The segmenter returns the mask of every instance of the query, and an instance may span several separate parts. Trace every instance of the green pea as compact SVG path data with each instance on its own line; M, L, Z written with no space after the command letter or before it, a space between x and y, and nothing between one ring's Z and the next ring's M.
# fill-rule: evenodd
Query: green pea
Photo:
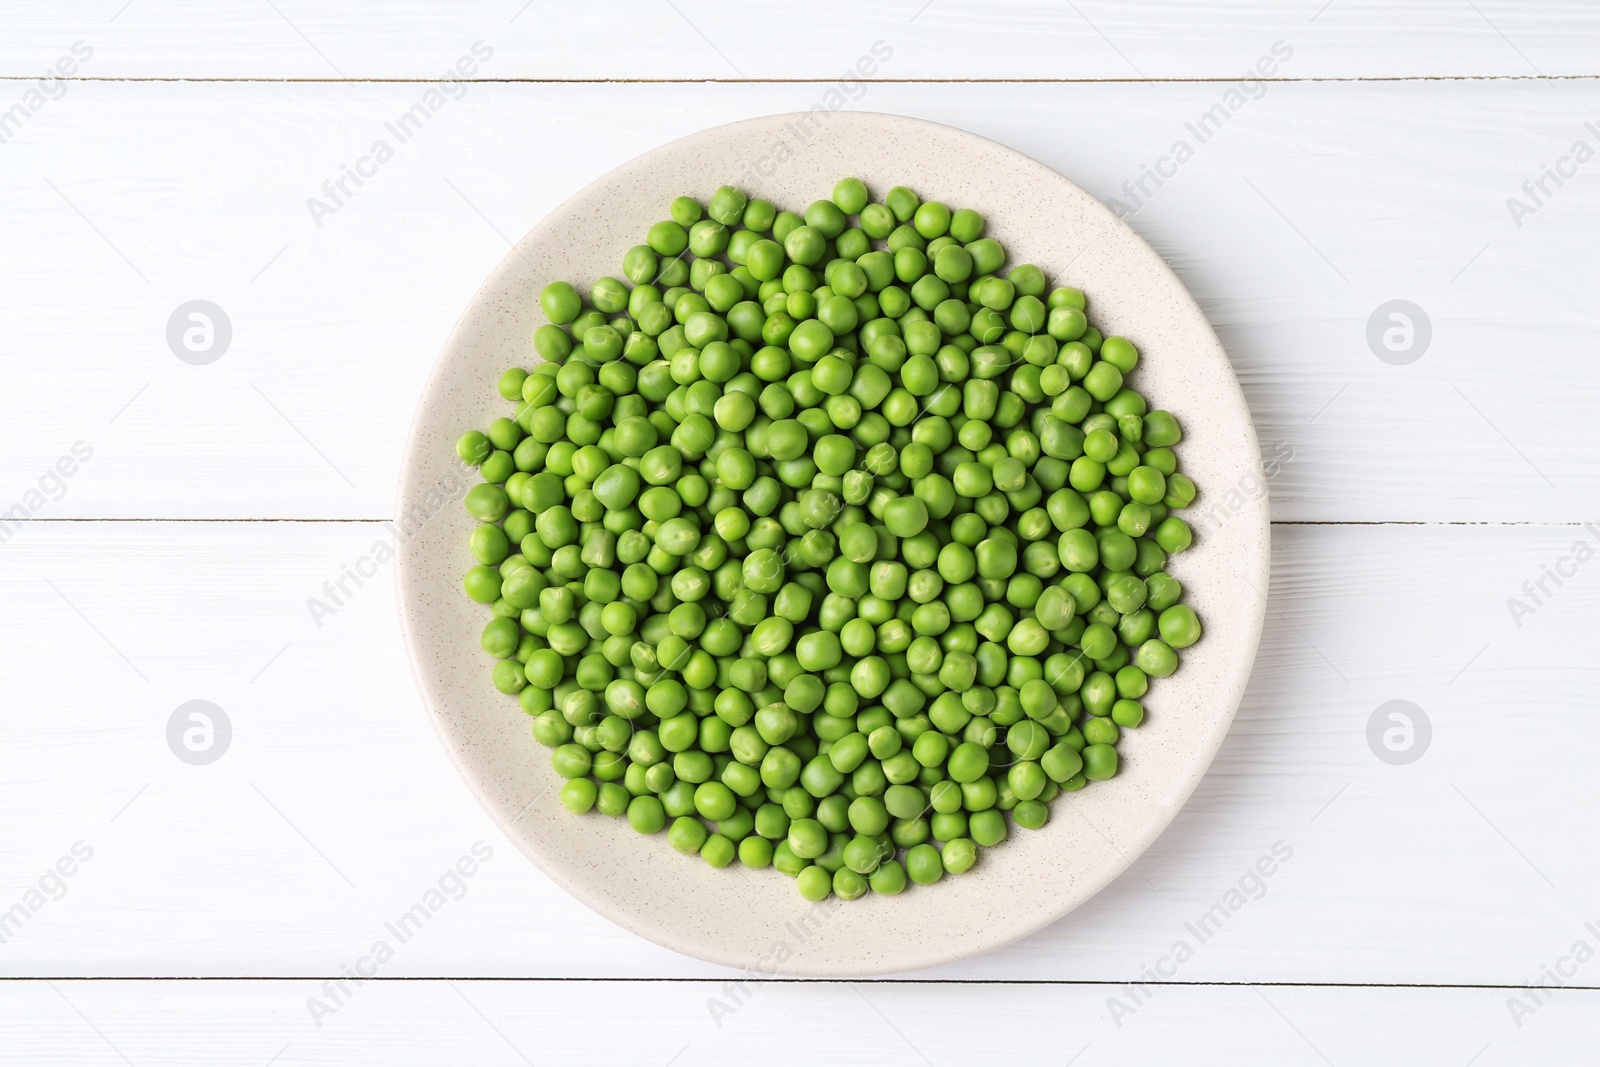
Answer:
M1020 760L1038 760L1044 755L1050 744L1050 736L1044 728L1037 723L1030 720L1024 720L1011 727L1007 732L1006 743L1013 755ZM1051 691L1049 698L1053 711L1054 705L1054 695ZM1028 684L1045 684L1037 681Z
M563 807L574 814L583 814L594 808L598 794L597 785L589 778L573 778L565 783L560 792L560 799Z
M813 864L800 871L797 880L797 886L802 897L808 901L816 903L826 899L833 890L833 878L823 867Z
M465 507L469 514L483 522L496 522L504 516L509 508L509 499L505 491L497 485L484 483L474 486L468 490L464 500Z
M963 874L974 865L977 857L976 844L969 838L957 838L946 842L940 854L941 862L945 870L952 874Z
M1196 613L1186 605L1179 604L1167 608L1160 613L1159 620L1159 630L1163 641L1172 648L1179 649L1187 647L1195 643L1201 635L1201 625Z
M1079 773L1083 766L1083 760L1078 750L1063 742L1052 747L1041 757L1040 766L1050 780L1059 783L1064 783Z
M655 796L647 795L634 796L627 806L627 819L634 830L642 834L655 834L664 828L666 817L660 801Z
M1153 448L1160 447L1169 447L1178 443L1182 438L1181 429L1176 419L1170 412L1163 410L1155 410L1143 415L1143 442Z
M1107 401L1122 388L1122 373L1109 362L1097 361L1083 378L1082 386L1095 400Z
M557 281L545 286L540 295L540 304L549 320L556 325L564 325L575 320L581 310L582 302L578 294L570 284Z
M1138 727L1143 722L1144 710L1143 706L1137 699L1123 699L1117 701L1113 707L1111 718L1118 726L1131 729Z
M1187 523L1175 516L1169 516L1157 526L1154 536L1156 542L1165 552L1176 553L1186 550L1192 542L1192 533Z
M952 780L958 783L972 782L983 776L989 769L989 754L982 746L968 742L963 742L954 749L949 758L947 766L947 772Z
M801 786L814 797L823 798L837 791L844 782L844 775L836 769L825 756L817 756L806 764L800 775Z
M869 745L867 737L858 732L852 732L835 740L828 754L829 760L838 771L847 774L852 772L869 756Z
M891 816L898 819L909 819L919 817L927 808L927 800L922 790L909 784L895 784L887 787L883 800L886 811Z
M884 522L891 533L898 537L907 538L921 533L926 527L930 517L927 505L918 497L896 497L887 504L883 515Z
M1120 735L1117 724L1108 717L1094 717L1085 722L1081 728L1086 742L1090 745L1114 745Z
M674 819L668 831L668 844L675 850L686 855L696 855L707 841L709 834L699 819L686 816L681 816Z
M1019 801L1011 813L1013 820L1020 826L1031 829L1038 829L1043 827L1048 820L1048 807L1036 799L1026 801Z
M812 818L797 818L790 823L787 839L790 850L798 857L805 859L814 859L822 855L828 847L828 833L821 823Z
M850 802L848 812L849 824L856 833L871 836L882 834L888 827L890 816L883 801L873 796L859 796ZM862 871L859 873L870 873L870 871Z
M1099 356L1124 375L1132 372L1138 361L1138 351L1131 342L1121 336L1110 336L1103 339Z
M489 458L494 447L487 436L479 431L474 430L465 432L458 440L456 446L456 452L461 461L473 466L479 466Z
M906 872L911 881L919 885L930 885L938 882L945 873L943 864L939 851L930 844L923 843L908 850L905 860Z
M588 775L591 769L591 753L579 744L565 744L555 749L552 755L552 765L557 774L565 778L580 778Z
M905 890L907 882L907 874L904 866L896 860L890 860L880 864L869 878L869 886L875 894L890 896L897 895Z
M751 869L763 869L773 864L774 849L770 841L760 836L748 836L739 841L737 849L737 858L742 865Z
M1114 677L1118 695L1124 698L1136 699L1145 695L1149 687L1148 676L1137 666L1130 664L1119 669Z
M893 725L885 725L872 731L868 738L869 749L875 758L885 761L892 759L900 753L904 743L901 733Z
M1134 501L1146 505L1159 504L1167 494L1166 480L1160 471L1152 467L1141 465L1133 469L1128 476L1128 492Z
M1082 754L1085 776L1092 781L1109 779L1116 774L1118 767L1118 758L1116 750L1108 744L1092 744L1085 748Z

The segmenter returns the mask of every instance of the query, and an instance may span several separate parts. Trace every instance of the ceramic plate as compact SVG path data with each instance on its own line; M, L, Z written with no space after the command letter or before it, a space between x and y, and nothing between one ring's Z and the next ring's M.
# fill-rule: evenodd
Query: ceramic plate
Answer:
M995 142L957 129L896 115L843 112L769 116L711 129L654 149L600 178L551 212L500 263L457 324L424 390L404 461L397 506L406 535L396 568L403 629L415 675L442 742L466 782L503 830L552 880L613 922L676 951L755 973L857 977L933 966L995 949L1059 919L1105 887L1154 841L1192 793L1225 735L1247 682L1262 626L1269 565L1268 514L1253 423L1226 355L1194 300L1158 255L1100 202L1048 167ZM978 209L1014 263L1038 263L1052 282L1083 288L1096 326L1133 339L1144 357L1130 384L1181 420L1180 463L1202 492L1188 512L1197 529L1196 544L1171 565L1207 628L1204 640L1184 652L1180 671L1152 686L1146 724L1125 734L1119 775L1052 802L1050 823L1040 831L1017 831L966 874L893 896L808 905L789 878L773 870L719 869L671 851L663 835L640 837L623 820L568 814L558 802L559 781L515 700L495 692L478 638L488 613L461 593L471 520L457 502L469 475L452 450L457 435L510 411L494 387L504 369L531 361L530 336L544 321L536 295L549 280L568 279L583 291L600 275L619 275L622 256L680 193L704 199L727 182L800 212L846 175L860 176L878 198L893 184L908 184L925 198Z

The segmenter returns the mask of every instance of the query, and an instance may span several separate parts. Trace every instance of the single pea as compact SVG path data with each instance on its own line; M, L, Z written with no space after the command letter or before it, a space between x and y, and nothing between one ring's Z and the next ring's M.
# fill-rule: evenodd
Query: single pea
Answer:
M1012 818L1019 826L1030 829L1038 829L1043 827L1048 820L1049 809L1046 804L1036 800L1027 800L1018 802L1011 812Z
M868 738L868 744L872 755L879 760L887 760L895 756L900 752L904 742L900 732L893 726L884 726L872 731Z
M1083 761L1079 751L1063 741L1049 749L1040 760L1040 766L1050 780L1059 783L1067 782L1082 769Z
M883 801L873 796L859 796L850 802L848 810L849 825L856 833L871 836L881 834L888 828L889 814Z
M1170 412L1163 410L1153 410L1143 416L1143 442L1152 447L1169 447L1178 443L1182 438L1181 429L1176 419Z
M1192 503L1198 491L1193 481L1181 472L1176 471L1167 475L1167 494L1162 503L1168 508L1183 508ZM1145 458L1149 459L1150 453L1147 453Z
M1178 604L1169 607L1162 611L1159 617L1159 629L1162 640L1173 649L1185 648L1195 643L1201 637L1201 624L1195 612L1186 605Z
M582 746L575 744L566 744L555 749L552 754L552 765L558 775L569 779L580 778L589 774L591 767L591 753Z
M575 289L568 282L558 281L546 285L540 295L540 304L549 320L556 325L565 325L577 319L582 307L582 301Z
M1149 687L1148 676L1137 666L1130 664L1117 671L1115 678L1117 692L1120 697L1134 699L1144 696ZM1142 644L1142 640L1136 643Z
M1082 387L1095 399L1103 402L1111 399L1122 386L1122 374L1116 367L1106 361L1096 361L1083 378Z
M522 690L523 686L528 685L528 676L515 659L502 659L489 674L495 688L508 696L514 696Z
M751 869L762 869L772 865L774 854L772 842L764 837L751 835L740 840L737 851L739 862L744 866Z
M829 760L838 771L845 774L853 772L868 756L870 751L867 736L853 731L835 739L827 755Z
M864 183L858 178L851 177L842 179L835 185L832 194L832 202L846 215L858 215L869 203L869 193Z
M930 844L924 843L909 849L905 858L906 872L911 881L919 885L930 885L939 881L945 872L940 852Z
M1192 533L1187 523L1182 519L1175 516L1169 516L1157 526L1154 535L1155 542L1166 552L1177 553L1185 550L1192 544Z
M464 505L470 515L482 522L497 522L506 514L510 506L510 501L506 492L497 485L482 483L468 490L464 499Z
M473 466L480 466L492 453L494 447L487 436L480 431L472 430L465 433L457 440L456 452L461 461Z
M918 817L927 809L928 801L921 789L908 784L897 784L888 787L883 799L887 813L897 819L906 819Z
M1160 503L1166 495L1166 479L1159 470L1149 466L1140 465L1135 467L1128 475L1128 494L1134 501L1144 505L1152 505Z
M921 533L926 527L930 517L927 505L921 499L914 497L897 497L887 503L883 516L885 524L891 533L898 537L909 538Z
M940 236L947 232L952 218L952 211L945 205L935 201L928 201L918 206L914 213L913 223L918 233L925 238L932 239Z
M1006 739L1007 746L1015 757L1020 760L1039 760L1050 746L1050 736L1046 729L1038 723L1030 720L1023 720L1008 729ZM1028 685L1043 685L1048 690L1048 684L1036 679ZM1056 706L1052 690L1050 698L1051 710Z
M1108 744L1094 744L1085 748L1082 754L1084 765L1084 774L1090 780L1095 781L1108 779L1114 776L1118 769L1118 756L1116 750Z
M633 797L627 807L627 819L634 830L642 834L654 834L664 828L666 817L660 801L656 797L647 794Z
M1118 336L1110 336L1103 339L1099 356L1125 375L1132 372L1138 361L1139 354L1135 346L1125 338Z
M1144 721L1144 706L1137 699L1121 699L1114 704L1111 716L1112 720L1122 727L1131 729L1139 726Z
M812 864L800 871L797 880L797 886L802 897L810 902L817 903L827 898L833 890L833 879L829 872L819 865Z
M877 842L872 836L858 835L850 840L844 847L842 851L843 868L858 875L869 875L875 871L880 864L882 859Z
M977 849L974 841L968 838L957 838L945 843L940 855L941 862L945 870L952 874L961 874L972 868L977 858Z
M963 742L954 749L949 758L947 769L951 779L959 783L972 782L983 776L989 769L989 753L981 746L968 742Z
M995 808L991 808L971 813L969 817L969 832L974 843L984 847L991 847L998 844L1006 838L1008 832L1004 815L1001 811Z
M880 864L869 878L869 886L875 894L890 896L897 895L905 890L907 882L907 874L904 866L896 860L889 860Z
M916 193L904 186L895 186L889 190L885 197L884 203L893 214L893 218L902 223L910 221L921 202Z
M869 885L867 877L845 865L834 872L832 878L832 888L834 893L842 899L848 901L858 899L868 891Z
M1081 729L1086 742L1090 745L1114 745L1120 734L1118 726L1108 715L1107 717L1092 717L1082 725Z
M678 816L672 823L668 831L668 843L675 850L686 855L697 854L709 835L704 825L699 819L686 816Z
M570 812L577 814L586 813L594 807L597 799L598 791L595 783L589 778L575 778L566 782L561 789L560 798L562 805Z
M788 845L795 855L803 859L812 859L821 856L828 846L828 833L819 821L811 818L798 818L791 822L787 836Z

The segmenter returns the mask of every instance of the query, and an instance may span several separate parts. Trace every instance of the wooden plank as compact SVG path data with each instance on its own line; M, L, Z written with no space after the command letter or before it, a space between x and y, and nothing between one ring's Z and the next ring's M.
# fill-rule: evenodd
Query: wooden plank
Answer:
M387 124L419 99L416 85L121 84L77 85L6 145L0 187L12 220L0 258L6 328L0 352L9 387L0 398L0 504L22 500L76 440L95 451L64 488L47 483L34 510L43 517L386 517L416 392L452 323L492 263L555 203L614 165L661 141L744 115L810 107L817 86L471 86L331 214L313 220L306 202L389 134ZM1203 304L1236 362L1271 466L1277 520L1580 521L1600 482L1587 416L1600 398L1593 294L1600 279L1586 236L1600 220L1600 186L1582 169L1515 226L1505 201L1582 139L1600 146L1583 83L1412 82L1277 85L1202 143L1188 129L1225 91L1216 85L872 86L863 106L911 113L979 131L1048 162L1099 196L1137 207L1129 219L1173 265ZM167 324L179 306L199 297L222 305L233 327L230 348L209 366L181 362L168 347ZM1416 302L1431 320L1431 347L1410 366L1382 362L1367 345L1368 318L1395 298ZM1184 138L1195 152L1160 188L1141 176ZM1511 356L1535 345L1539 371Z
M628 0L601 8L519 1L454 4L403 0L376 8L351 1L317 4L296 1L225 9L193 0L159 4L110 0L102 5L36 6L7 14L3 74L30 77L52 67L73 41L84 40L95 50L80 73L93 77L350 78L435 78L448 71L473 40L485 40L495 55L469 78L838 78L880 39L893 49L891 76L917 78L1241 78L1280 40L1293 52L1279 73L1291 77L1522 76L1596 74L1600 20L1591 6L1562 2L1441 5L1424 0L1183 3L1175 0L1129 4L907 0L873 6L824 1L778 24L771 10L715 0L668 4Z
M817 1040L857 1062L917 1065L993 1062L998 1058L1093 1067L1131 1063L1236 1064L1586 1064L1592 1062L1600 994L1593 990L1559 990L1517 1029L1509 1019L1507 990L1236 987L1161 987L1131 1016L1107 1008L1128 994L1113 986L840 984L830 982L734 987L722 982L615 983L376 982L347 987L351 995L316 1028L304 1004L325 996L313 982L11 983L0 989L0 1035L21 1063L281 1064L302 1067L368 1062L398 1065L604 1062L649 1067L675 1062L716 1065L815 1063ZM797 1020L826 1029L816 1040L795 1036Z
M494 851L384 969L391 976L713 977L727 973L653 946L602 921L539 874L491 826L441 752L412 685L397 634L391 584L381 568L316 627L306 605L385 535L375 523L38 523L0 551L0 642L29 661L9 676L7 744L0 748L0 804L11 816L0 849L0 912L20 901L79 840L94 852L0 946L8 976L331 975L354 963L477 842ZM1595 570L1570 558L1573 542L1600 543L1600 533L1575 527L1279 526L1271 611L1249 694L1211 771L1174 825L1124 877L1076 913L1018 945L934 972L942 978L1133 981L1186 940L1195 954L1170 974L1183 981L1530 983L1585 933L1600 880L1600 857L1572 843L1593 837L1600 786L1587 767L1600 735L1588 698L1592 620L1600 602ZM181 704L201 698L221 706L233 727L230 747L211 765L191 766L169 751L168 722ZM1369 719L1391 700L1413 701L1431 722L1431 744L1409 766L1383 763L1368 746ZM1573 573L1519 622L1505 604L1547 568ZM1267 856L1268 877L1249 874Z

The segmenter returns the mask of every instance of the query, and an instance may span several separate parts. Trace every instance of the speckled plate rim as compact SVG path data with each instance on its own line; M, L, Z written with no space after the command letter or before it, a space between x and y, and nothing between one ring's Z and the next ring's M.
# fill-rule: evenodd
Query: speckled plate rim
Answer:
M670 949L755 974L856 977L931 967L987 952L1028 935L1074 910L1123 872L1170 823L1206 772L1234 717L1254 660L1265 613L1270 541L1266 493L1253 423L1227 356L1198 306L1160 256L1100 202L1043 163L975 134L915 118L871 112L813 112L751 119L703 131L658 147L607 173L550 212L497 266L457 323L425 385L406 448L398 493L397 593L404 643L429 716L459 773L505 834L553 881L612 922ZM1050 824L987 850L973 872L895 897L808 905L777 872L714 868L672 852L661 837L640 837L621 820L571 816L556 801L558 781L514 701L493 691L477 640L484 612L459 593L471 520L458 505L472 474L453 457L458 433L505 412L493 386L504 366L533 361L527 337L543 319L535 298L540 285L559 277L581 285L616 271L622 255L680 192L702 197L729 181L791 209L823 196L844 173L862 177L879 197L889 184L908 183L926 197L977 208L1017 262L1038 262L1053 282L1083 287L1096 325L1133 338L1146 358L1130 383L1181 418L1186 432L1179 459L1203 493L1189 512L1198 539L1171 567L1209 627L1206 638L1185 652L1179 673L1152 686L1147 724L1125 735L1119 776L1054 802Z

